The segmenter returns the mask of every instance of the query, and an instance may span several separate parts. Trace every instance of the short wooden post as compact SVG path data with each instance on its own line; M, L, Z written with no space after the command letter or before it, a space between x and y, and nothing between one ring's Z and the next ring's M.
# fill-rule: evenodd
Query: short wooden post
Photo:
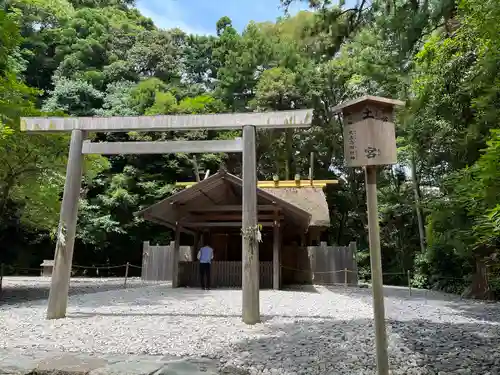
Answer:
M275 220L273 230L273 289L278 290L280 287L280 229L280 225L279 220Z
M255 126L247 125L243 127L243 164L242 229L242 316L243 322L247 324L255 324L260 321L259 280L259 249L255 231L257 226L257 189L256 166L256 131Z
M344 287L347 287L348 283L348 269L346 268L344 268Z
M356 242L352 241L349 244L349 248L353 255L352 259L353 265L353 279L354 279L353 283L354 285L358 285L359 279L359 273L357 261L357 247Z
M2 290L3 279L4 273L4 264L2 264L4 263L0 264L0 293Z
M179 266L180 240L180 228L177 224L176 226L175 233L175 238L173 251L172 262L172 288L177 288L179 284L178 281Z
M127 262L126 265L125 273L124 284L124 288L126 288L127 281L129 269L129 262Z
M409 294L410 298L412 294L411 287L411 273L409 269L407 272L408 286Z
M150 262L149 260L150 256L149 241L144 241L143 244L143 256L142 260L141 279L144 280L150 280L150 268L149 266Z
M314 172L314 152L311 152L310 155L310 162L309 175L310 185L313 186Z
M55 261L51 281L51 286L49 294L47 313L47 319L56 319L65 317L66 313L74 244L76 229L79 198L80 194L83 160L82 147L83 149L84 133L82 130L72 130L63 196L60 215L55 254Z

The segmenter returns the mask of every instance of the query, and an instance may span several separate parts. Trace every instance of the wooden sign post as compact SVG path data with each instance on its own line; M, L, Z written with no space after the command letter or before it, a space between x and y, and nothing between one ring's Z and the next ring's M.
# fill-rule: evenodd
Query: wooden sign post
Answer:
M47 319L58 319L66 316L67 302L77 220L83 160L83 154L101 154L105 155L122 154L204 153L223 152L243 152L243 179L242 246L243 271L242 278L242 318L245 323L254 324L260 321L259 290L259 266L257 232L257 183L255 138L257 129L278 129L310 127L312 119L312 109L275 112L207 115L170 115L127 117L82 117L78 118L66 117L55 117L21 118L21 131L36 132L71 132L71 139L55 254L55 262L51 282L47 312ZM84 142L86 134L92 132L120 132L183 131L204 130L242 130L244 139L222 140L149 142ZM174 275L178 267L175 261L173 265Z
M377 365L379 375L389 375L389 368L384 303L382 269L380 242L380 232L378 222L377 191L376 178L377 166L395 164L397 160L397 154L395 130L393 119L394 106L403 106L404 102L385 98L370 96L366 96L342 104L334 108L334 112L342 112L344 127L344 148L347 165L351 167L364 167L366 187L370 253L376 343Z

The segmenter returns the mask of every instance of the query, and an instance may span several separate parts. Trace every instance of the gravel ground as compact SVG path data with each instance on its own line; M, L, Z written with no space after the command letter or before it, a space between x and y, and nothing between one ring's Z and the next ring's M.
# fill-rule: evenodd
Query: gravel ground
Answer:
M42 299L0 305L0 348L11 348L109 353L157 354L217 358L229 374L375 374L375 357L370 289L317 286L309 290L283 291L261 291L262 323L254 326L245 326L240 320L241 292L237 290L222 290L170 289L166 284L123 289L120 282L91 282L87 280L87 291L105 291L89 294L73 293L70 299L67 319L49 321L45 320L46 300ZM466 301L448 295L416 291L409 297L406 289L387 287L386 312L388 322L389 350L392 374L476 374L485 375L500 374L500 305ZM13 288L12 283L34 289L35 279L22 282L7 280L6 289ZM83 282L72 282L72 286L81 292ZM140 287L140 281L130 282Z
M2 285L3 285L0 300L0 304L16 304L23 302L48 299L51 281L51 277L25 277L14 276L10 277L4 277ZM94 293L112 290L123 289L124 285L124 278L72 278L69 293L70 296L80 294ZM127 278L127 288L140 287L149 285L138 278Z

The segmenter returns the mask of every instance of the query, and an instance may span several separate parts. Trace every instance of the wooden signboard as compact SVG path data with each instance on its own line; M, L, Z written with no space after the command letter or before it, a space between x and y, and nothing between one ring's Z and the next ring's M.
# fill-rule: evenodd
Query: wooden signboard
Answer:
M338 111L343 113L344 122L344 147L346 162L349 167L357 167L396 164L397 160L397 154L396 139L393 110L396 101L387 102L381 98L371 97L365 97L338 107Z
M359 167L373 165L382 165L395 164L397 161L397 151L395 139L395 127L393 123L370 118L344 126L344 148L347 165L351 167Z

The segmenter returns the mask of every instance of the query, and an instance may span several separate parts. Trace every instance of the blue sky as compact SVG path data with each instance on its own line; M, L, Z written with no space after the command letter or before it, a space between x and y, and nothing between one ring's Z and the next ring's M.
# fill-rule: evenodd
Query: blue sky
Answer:
M177 27L188 33L203 34L215 34L215 23L223 16L231 17L234 27L241 32L248 22L252 20L257 22L268 21L275 21L277 17L282 16L285 12L280 6L280 0L136 0L136 5L145 17L150 17L158 27L165 28L172 28ZM299 1L297 1L290 10L291 15L302 9L307 9L306 4Z

